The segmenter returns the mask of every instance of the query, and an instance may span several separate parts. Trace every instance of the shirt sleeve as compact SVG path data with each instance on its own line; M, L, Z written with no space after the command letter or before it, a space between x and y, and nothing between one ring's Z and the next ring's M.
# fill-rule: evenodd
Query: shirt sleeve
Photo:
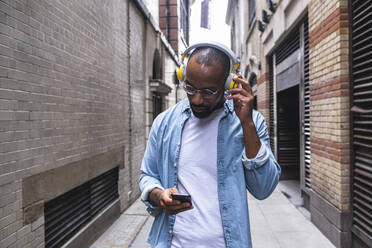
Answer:
M255 158L251 159L247 158L245 152L243 152L242 156L242 160L243 164L246 169L251 170L259 167L265 164L269 158L269 153L268 148L264 145L263 141L261 141L261 145L259 150Z
M256 198L260 200L267 198L274 190L278 183L281 173L281 169L275 158L272 153L270 147L270 142L264 117L259 112L255 111L255 125L257 132L259 138L261 142L261 146L259 151L255 158L248 159L245 154L245 150L243 151L242 158L242 163L244 167L245 171L245 175L246 187L251 194Z
M151 184L153 185L148 185L143 191L141 195L141 199L147 207L147 211L151 216L155 216L159 214L161 212L161 208L157 206L152 205L148 200L148 196L151 191L156 188L158 188L164 190L164 189L161 185L157 184Z
M140 178L139 187L141 191L141 199L147 207L148 213L153 216L157 216L162 210L161 207L153 206L148 200L148 196L151 191L156 188L164 189L161 182L161 176L158 169L157 158L157 141L156 137L158 128L158 122L156 118L151 129L144 156L142 161Z

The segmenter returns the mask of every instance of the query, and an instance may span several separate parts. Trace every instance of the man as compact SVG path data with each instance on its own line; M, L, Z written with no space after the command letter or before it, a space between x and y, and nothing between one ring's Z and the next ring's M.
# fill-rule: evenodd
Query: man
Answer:
M141 168L140 187L142 193L141 198L146 204L151 215L156 216L147 241L155 248L235 247L239 248L252 247L251 242L246 189L259 200L268 197L277 185L281 170L271 153L265 120L261 114L253 109L254 96L249 84L241 76L233 79L243 87L226 91L229 95L225 100L224 93L224 83L229 74L230 64L229 57L219 49L207 46L197 48L192 52L188 61L184 88L187 94L187 98L161 114L156 118L153 124ZM192 204L172 199L171 193L182 193L192 195Z

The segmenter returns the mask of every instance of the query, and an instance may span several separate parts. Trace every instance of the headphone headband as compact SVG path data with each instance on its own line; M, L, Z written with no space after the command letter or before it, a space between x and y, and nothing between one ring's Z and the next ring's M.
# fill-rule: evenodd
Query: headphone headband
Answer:
M184 62L185 57L188 57L191 52L195 49L199 47L211 47L216 49L222 52L228 56L230 60L230 71L229 75L226 80L224 84L224 87L226 90L235 88L239 87L239 84L232 79L238 76L232 73L231 74L231 70L234 69L236 74L237 73L240 63L239 59L238 58L234 53L234 52L224 45L216 42L200 42L202 43L197 43L188 47L181 55L182 60L182 64L181 65L177 71L177 78L182 82L185 80L186 76L187 66L187 62L185 65Z
M195 49L201 47L211 47L219 50L225 54L229 57L232 63L231 67L234 68L235 71L239 68L240 62L236 55L235 55L233 51L226 46L220 43L216 42L199 42L201 43L197 43L190 46L182 53L182 60L186 57Z

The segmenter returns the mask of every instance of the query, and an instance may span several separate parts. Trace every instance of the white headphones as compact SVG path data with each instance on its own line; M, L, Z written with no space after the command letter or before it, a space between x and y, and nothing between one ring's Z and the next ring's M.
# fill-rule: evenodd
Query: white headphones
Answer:
M225 90L236 88L237 88L239 84L233 81L232 79L239 76L236 75L238 68L239 70L240 62L236 55L229 48L222 44L215 42L200 42L202 43L197 43L188 47L181 55L182 60L182 64L181 65L177 71L177 77L181 82L185 81L187 68L187 64L188 63L184 64L184 59L190 55L194 49L201 47L211 47L217 49L225 54L229 57L230 61L230 73L226 80L225 83ZM235 73L231 73L232 71Z

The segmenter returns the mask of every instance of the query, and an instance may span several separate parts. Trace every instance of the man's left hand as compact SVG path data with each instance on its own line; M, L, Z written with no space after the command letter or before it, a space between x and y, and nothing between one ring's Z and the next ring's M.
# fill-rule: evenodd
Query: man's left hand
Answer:
M239 75L238 78L233 78L234 81L238 83L243 87L241 88L236 88L228 90L226 92L232 95L227 98L228 100L233 99L234 101L234 108L235 112L243 125L244 124L252 123L252 113L254 100L254 96L251 87L249 83L243 79L241 75Z
M242 127L244 136L245 150L247 158L251 159L255 157L260 149L261 143L256 130L252 115L254 99L254 96L250 84L246 81L239 74L239 78L234 78L233 80L238 83L241 84L242 88L238 88L227 90L227 93L232 94L226 99L233 99L234 103L234 109L236 114L240 120Z

